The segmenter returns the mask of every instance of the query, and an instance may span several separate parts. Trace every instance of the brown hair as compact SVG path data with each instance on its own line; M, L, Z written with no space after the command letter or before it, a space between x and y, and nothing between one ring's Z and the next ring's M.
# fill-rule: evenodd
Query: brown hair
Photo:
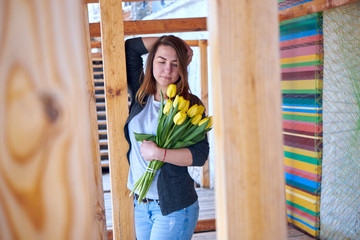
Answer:
M148 54L146 68L143 81L136 95L136 99L142 104L144 103L144 99L146 95L154 95L156 92L156 81L153 75L153 62L156 53L160 45L169 46L173 48L176 52L177 58L177 63L179 75L179 79L175 83L177 90L177 94L183 96L184 98L189 100L190 96L190 90L188 82L187 59L187 49L183 40L179 38L172 35L160 37L153 45Z

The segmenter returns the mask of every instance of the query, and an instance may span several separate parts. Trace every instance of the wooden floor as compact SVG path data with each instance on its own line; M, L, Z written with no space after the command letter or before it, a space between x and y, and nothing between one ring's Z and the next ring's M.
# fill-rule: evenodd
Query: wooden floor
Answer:
M196 188L199 198L199 205L200 209L199 218L199 222L196 231L202 231L206 230L206 232L196 232L191 240L216 240L216 231L212 230L208 231L210 229L215 229L215 203L214 190L212 189ZM103 178L105 206L106 216L106 225L108 230L112 230L111 205L110 184L109 177L109 173L103 174ZM293 228L289 226L288 229L288 240L311 240L314 239Z
M288 235L287 240L314 240L314 239L292 228L289 228L288 231ZM216 240L216 232L214 231L211 232L197 233L193 235L193 236L192 240Z

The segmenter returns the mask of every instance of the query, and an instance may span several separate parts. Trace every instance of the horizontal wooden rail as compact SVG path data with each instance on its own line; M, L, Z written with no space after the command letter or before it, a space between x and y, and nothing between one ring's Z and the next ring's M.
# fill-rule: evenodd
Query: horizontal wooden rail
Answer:
M200 43L200 40L185 40L185 41L189 46L194 47L198 47ZM91 48L101 48L101 41L92 41L91 44ZM207 47L208 44L208 40L202 40Z
M305 3L289 8L279 11L279 22L299 17L318 12L321 12L327 10L345 5L351 3L360 1L358 0L316 0L309 2Z
M101 41L92 41L91 44L91 48L101 48Z
M201 31L207 31L206 16L201 18L186 18L172 19L152 20L130 21L124 21L124 34L127 35L152 34L161 33L186 32ZM101 35L100 27L100 23L90 23L90 37L100 37Z
M206 219L202 220L198 220L196 227L194 232L197 233L199 232L214 231L216 230L216 220L214 219Z

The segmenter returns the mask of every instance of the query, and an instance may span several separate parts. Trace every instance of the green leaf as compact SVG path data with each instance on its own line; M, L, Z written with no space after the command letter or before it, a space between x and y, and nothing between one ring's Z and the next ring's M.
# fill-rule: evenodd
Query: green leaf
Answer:
M160 121L159 120L157 129L156 144L157 142L158 146L160 146L164 143L162 143L163 141L161 137L161 134L164 127L163 126L167 115L165 113L163 116L162 114Z
M204 123L204 124L195 129L195 131L194 131L187 136L184 140L184 142L189 141L196 137L196 136L200 134L204 134L206 126L208 125Z
M164 104L163 103L164 99L163 95L162 90L160 90L161 96L161 104L159 109L158 118L158 122L156 138L156 143L159 143L160 142L160 138L162 122L161 123L162 119L163 121L164 115L166 116L166 114L164 114L163 113Z
M163 114L163 110L164 106L163 101L164 103L164 99L163 95L162 90L160 90L161 96L161 105L159 109L158 119L160 120Z
M178 149L188 147L196 143L196 142L191 141L181 142L180 141L176 143L172 148L174 149Z
M136 141L140 141L141 142L145 140L150 141L151 141L155 142L156 138L154 135L150 134L144 134L134 133Z
M177 128L174 132L169 134L168 138L165 143L164 146L164 148L171 148L171 145L175 144L179 139L182 135L182 132L189 126L187 125L191 122L187 121L189 122L185 122L181 125L175 125Z
M208 119L205 123L200 126L186 137L184 140L184 142L187 141L192 140L192 138L195 138L198 134L203 133L206 131L205 129L209 121Z
M199 125L195 125L191 124L188 128L183 134L179 140L182 141L190 134L194 131L195 131L198 126Z
M174 108L173 108L170 110L168 115L166 115L166 119L164 124L163 127L160 138L162 141L162 143L164 143L166 139L170 129L175 125L173 121L174 116L177 112L179 103L178 105Z
M196 143L202 141L205 137L205 133L200 133L200 134L190 140Z

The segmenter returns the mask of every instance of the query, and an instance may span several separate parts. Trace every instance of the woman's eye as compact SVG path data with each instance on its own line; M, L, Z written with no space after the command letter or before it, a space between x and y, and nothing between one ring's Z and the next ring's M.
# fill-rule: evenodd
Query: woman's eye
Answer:
M172 66L177 67L177 64L172 64Z

